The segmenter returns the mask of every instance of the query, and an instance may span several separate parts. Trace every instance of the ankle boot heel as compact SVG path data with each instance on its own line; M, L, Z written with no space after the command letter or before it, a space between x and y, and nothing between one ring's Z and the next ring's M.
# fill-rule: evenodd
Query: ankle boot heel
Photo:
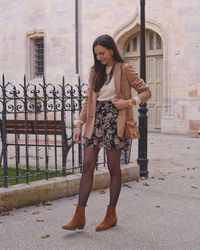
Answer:
M85 224L83 224L78 226L77 225L77 229L81 230L82 229L84 228Z
M113 227L117 225L117 221L115 221L112 226L113 226Z
M85 207L83 207L77 206L73 217L72 218L70 222L62 226L62 229L69 230L83 229L85 225L86 221L85 216Z
M116 211L115 207L114 207L110 205L108 205L106 214L103 221L98 225L96 227L96 231L102 231L110 229L112 227L116 226L117 222L117 218Z

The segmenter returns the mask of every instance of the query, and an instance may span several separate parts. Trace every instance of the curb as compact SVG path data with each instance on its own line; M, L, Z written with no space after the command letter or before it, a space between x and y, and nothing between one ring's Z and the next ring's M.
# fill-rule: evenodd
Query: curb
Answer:
M52 178L48 180L43 180L34 182L30 184L20 184L8 187L9 188L0 188L0 212L11 210L13 209L31 205L49 201L78 194L79 190L80 180L81 174L79 173L68 176ZM105 188L109 186L110 177L109 173L107 169L101 169L96 171L95 171L93 183L93 190ZM129 164L130 165L122 166L122 181L123 183L139 179L139 166L137 165L134 166Z

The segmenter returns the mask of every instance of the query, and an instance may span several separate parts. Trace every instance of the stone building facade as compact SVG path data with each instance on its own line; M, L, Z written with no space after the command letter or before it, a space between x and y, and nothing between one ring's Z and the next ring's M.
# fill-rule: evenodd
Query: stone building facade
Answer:
M14 82L21 82L24 74L30 82L37 84L41 79L38 72L34 72L35 68L35 56L39 58L43 53L44 62L42 70L48 82L59 83L64 75L68 82L76 83L78 75L82 82L87 81L88 69L93 64L92 47L93 40L98 36L106 33L112 35L126 61L132 64L139 72L139 54L140 0L103 0L99 1L93 0L27 0L2 0L0 18L0 74L5 74L6 80ZM147 61L147 81L150 85L153 95L152 100L148 103L149 111L149 130L175 134L185 134L195 136L200 132L200 69L200 0L189 1L185 0L146 0L146 39ZM41 43L43 47L43 52L39 51ZM34 49L36 45L38 49L36 53Z

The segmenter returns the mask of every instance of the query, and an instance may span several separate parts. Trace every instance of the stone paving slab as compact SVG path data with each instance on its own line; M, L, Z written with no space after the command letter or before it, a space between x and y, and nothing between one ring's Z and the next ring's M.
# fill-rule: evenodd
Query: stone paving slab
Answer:
M200 171L200 158L199 153L200 139L181 136L174 136L149 133L149 178L136 181L129 182L123 185L117 209L118 215L118 223L116 227L104 232L95 232L95 226L104 216L105 211L109 198L109 189L100 190L92 192L86 210L87 222L84 230L72 232L61 229L62 224L66 223L73 213L78 198L76 195L66 198L59 199L46 204L21 208L12 211L8 214L0 217L0 250L24 250L31 249L46 250L62 249L77 250L101 250L105 249L112 250L196 250L200 250ZM134 160L137 148L135 141L135 150L132 155Z

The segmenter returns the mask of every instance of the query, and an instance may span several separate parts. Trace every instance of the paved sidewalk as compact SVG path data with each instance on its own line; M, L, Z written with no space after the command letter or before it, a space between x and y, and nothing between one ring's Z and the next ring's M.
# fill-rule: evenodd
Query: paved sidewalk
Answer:
M149 162L149 178L143 180L128 183L122 187L122 189L117 209L118 215L118 225L110 230L102 232L95 232L95 225L104 217L105 209L107 205L109 196L109 189L92 192L88 204L87 211L87 223L83 231L70 232L61 229L62 224L68 221L74 210L74 206L77 201L77 196L60 199L49 203L37 206L32 206L11 211L8 215L0 216L0 250L30 250L34 249L41 250L60 250L64 249L71 250L105 250L180 250L200 250L200 152L200 138L192 138L181 136L162 135L157 133L149 133L149 140L148 154ZM137 159L137 142L134 140L133 145L132 159Z

